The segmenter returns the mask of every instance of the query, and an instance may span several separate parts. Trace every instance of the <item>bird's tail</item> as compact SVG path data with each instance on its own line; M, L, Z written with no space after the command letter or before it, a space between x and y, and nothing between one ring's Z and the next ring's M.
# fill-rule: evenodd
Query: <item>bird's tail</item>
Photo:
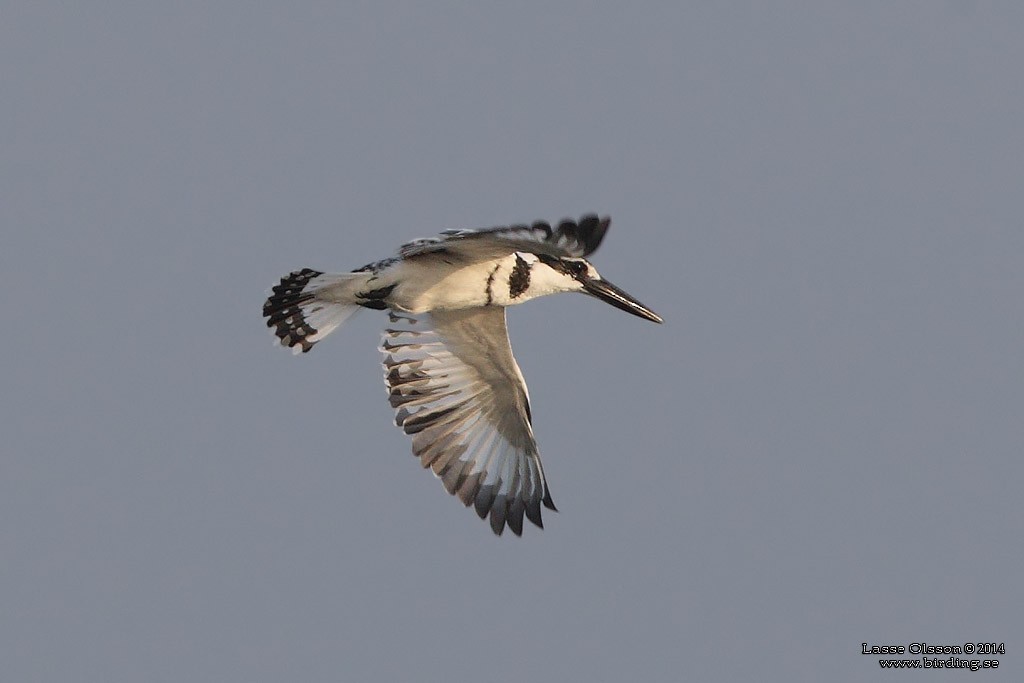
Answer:
M293 353L307 352L319 341L328 335L359 309L354 294L367 279L367 273L326 274L309 268L293 272L282 278L264 304L263 315L267 320L267 324L281 345L292 349Z

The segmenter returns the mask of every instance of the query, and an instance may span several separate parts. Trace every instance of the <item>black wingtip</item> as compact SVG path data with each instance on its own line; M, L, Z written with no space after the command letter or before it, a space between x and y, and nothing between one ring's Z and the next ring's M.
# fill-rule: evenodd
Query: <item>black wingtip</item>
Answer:
M508 502L503 494L499 494L495 499L490 512L490 525L493 531L496 535L501 536L505 526Z
M584 248L583 256L588 256L599 247L610 225L611 220L609 216L600 217L594 213L582 215L578 221L565 219L559 223L558 231L578 241Z
M525 509L525 513L527 517L533 524L542 529L544 528L541 510L541 501L532 495L529 500L526 501Z
M554 503L549 491L546 491L543 498L543 502L544 506L553 511L558 512L558 510Z
M521 496L516 496L511 502L506 520L509 527L516 536L522 536L523 530L523 519L525 511L525 503Z

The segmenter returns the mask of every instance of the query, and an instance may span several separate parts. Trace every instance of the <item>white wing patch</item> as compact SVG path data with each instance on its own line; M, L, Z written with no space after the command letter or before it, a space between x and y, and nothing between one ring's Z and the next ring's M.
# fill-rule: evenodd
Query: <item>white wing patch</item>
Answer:
M391 405L396 409L395 423L412 437L412 452L441 479L447 491L474 508L482 519L489 515L491 527L499 536L506 525L517 535L522 534L523 516L542 528L541 503L554 510L532 431L525 385L509 347L503 307L486 307L419 315L415 318L391 312L391 326L384 331L381 350Z

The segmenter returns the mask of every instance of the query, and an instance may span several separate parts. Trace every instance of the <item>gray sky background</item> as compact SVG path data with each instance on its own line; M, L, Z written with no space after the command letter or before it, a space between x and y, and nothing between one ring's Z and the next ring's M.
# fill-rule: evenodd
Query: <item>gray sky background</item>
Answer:
M0 305L4 314L0 481L0 651L4 681L759 680L853 681L883 676L860 644L1006 642L1000 671L975 674L987 680L1020 680L1022 658L1024 422L1024 6L1016 2L700 3L53 3L5 2L0 15ZM450 229L589 213L610 213L614 225L594 261L604 274L665 317L658 327L581 296L554 297L509 310L512 343L531 390L537 435L559 513L546 515L547 529L498 538L417 465L385 399L376 344L386 316L366 311L303 358L274 348L259 313L269 285L295 267L347 270L390 254L402 241ZM928 681L965 680L963 671L928 673Z

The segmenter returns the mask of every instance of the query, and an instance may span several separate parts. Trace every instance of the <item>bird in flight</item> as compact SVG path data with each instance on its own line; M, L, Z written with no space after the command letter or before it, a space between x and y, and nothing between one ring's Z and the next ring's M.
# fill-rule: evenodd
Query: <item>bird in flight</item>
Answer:
M542 296L563 292L584 292L643 319L661 323L663 318L602 277L586 258L598 248L609 227L611 219L590 214L577 221L566 219L553 228L546 222L479 229L448 230L435 237L414 240L400 247L397 256L374 262L347 273L327 273L307 268L282 277L263 306L263 315L277 342L296 353L307 352L360 308L388 310L390 323L382 335L384 377L392 407L396 410L395 424L411 436L413 452L467 508L471 504L482 520L489 516L491 529L500 536L506 525L518 536L522 533L524 516L543 529L541 505L555 511L535 440L526 384L510 348L504 308Z

